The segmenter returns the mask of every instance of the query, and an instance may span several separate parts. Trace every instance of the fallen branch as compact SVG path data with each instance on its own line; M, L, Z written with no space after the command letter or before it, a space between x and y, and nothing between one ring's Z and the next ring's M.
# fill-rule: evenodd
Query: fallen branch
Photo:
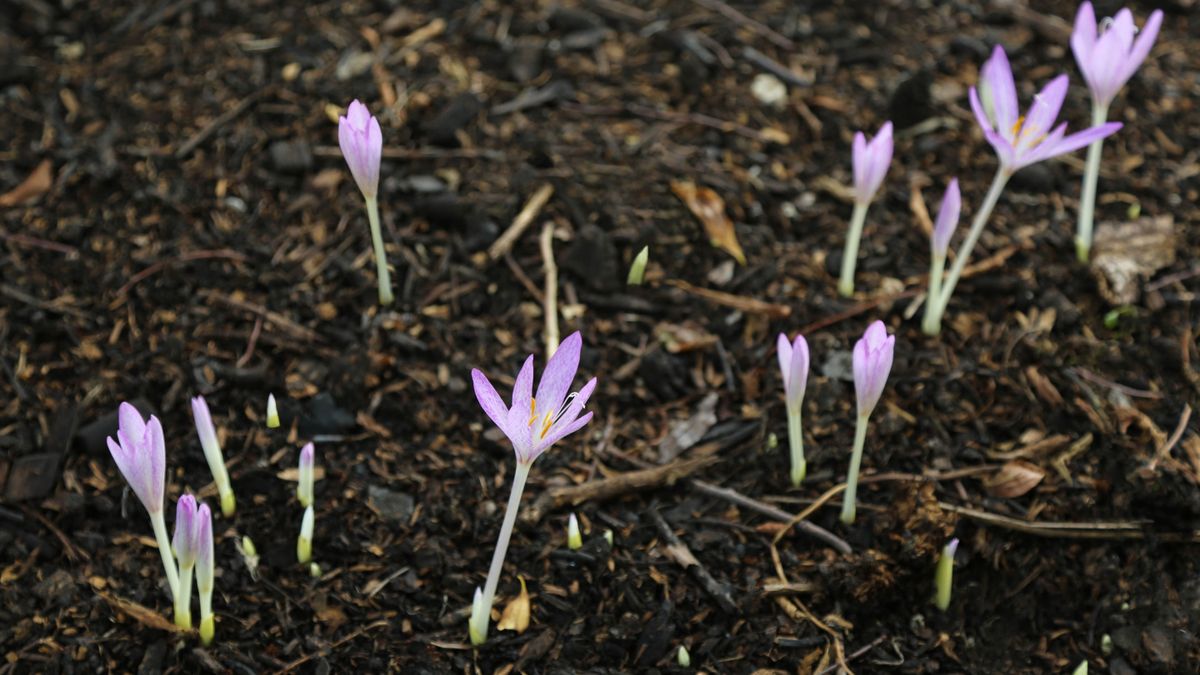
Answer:
M537 216L553 194L554 190L553 186L547 183L542 185L529 199L508 228L488 249L489 258L494 261L504 256Z
M1150 538L1168 542L1189 543L1200 543L1200 531L1178 533L1164 532L1146 532L1149 521L1046 522L1028 521L938 501L940 508L962 515L982 523L1046 538L1094 539L1103 540L1139 540Z
M617 474L611 477L591 481L575 486L554 487L544 491L522 515L522 520L530 524L538 522L548 511L565 506L573 506L590 501L601 501L643 489L665 485L669 486L699 469L718 461L715 455L685 460L661 466Z

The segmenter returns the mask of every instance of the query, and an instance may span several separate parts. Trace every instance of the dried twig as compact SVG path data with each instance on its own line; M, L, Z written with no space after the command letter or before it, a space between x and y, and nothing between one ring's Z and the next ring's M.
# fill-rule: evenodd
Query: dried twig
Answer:
M764 24L749 17L720 0L691 0L696 4L719 13L736 23L763 37L777 46L789 50L794 49L795 45L793 41Z
M707 593L715 599L722 610L728 613L735 613L739 610L728 587L715 579L707 569L691 552L685 543L676 535L657 509L651 509L649 513L661 535L667 541L667 554L677 563L691 574Z
M1190 404L1186 404L1176 428L1168 439L1156 452L1148 467L1152 471L1156 469L1159 462L1166 458L1182 437L1186 429L1193 411Z
M183 159L204 142L223 126L240 116L261 99L267 90L259 89L242 100L233 108L215 118L207 125L179 146L175 153L176 159Z
M262 317L267 321L297 339L309 342L321 342L321 337L317 332L301 325L281 314L265 307L248 301L240 300L214 291L201 294L211 299L235 309L253 313Z
M792 309L786 305L771 303L748 297L735 295L723 292L695 286L685 281L672 279L666 282L670 285L719 305L728 307L752 314L762 314L770 318L784 318L790 315Z
M516 241L530 225L548 201L555 190L552 185L547 183L542 185L529 199L508 228L488 249L489 258L494 261L498 259L508 252Z
M1149 521L1046 522L1029 521L938 501L940 508L962 515L986 524L1046 538L1096 539L1107 540L1140 540L1149 537L1164 541L1177 542L1200 543L1200 531L1176 533L1165 532L1147 532L1145 528Z
M544 225L539 241L543 262L545 277L545 290L543 304L545 327L546 357L550 358L557 349L560 341L557 300L558 273L554 257L553 246L554 223L550 221Z
M244 254L228 249L219 249L217 250L203 250L186 252L173 259L158 261L130 277L130 278L117 292L117 303L136 285L147 278L171 265L195 260L210 259L229 259L239 263L247 260Z
M671 485L701 468L717 462L716 456L707 456L619 474L602 479L589 481L575 486L556 487L545 490L521 516L526 523L536 523L549 511L563 506L580 504L589 501L601 501L632 492L662 485Z

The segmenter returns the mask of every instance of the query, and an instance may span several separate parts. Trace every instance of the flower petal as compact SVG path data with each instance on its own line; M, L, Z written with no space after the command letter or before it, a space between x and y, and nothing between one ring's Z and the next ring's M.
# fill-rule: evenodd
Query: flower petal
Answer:
M485 413L497 427L507 435L509 435L509 410L485 374L477 368L471 370L474 391L478 402Z
M957 178L950 181L943 198L931 239L932 248L935 255L946 255L950 241L959 221L961 210L961 194Z
M789 407L795 408L800 406L805 394L810 365L809 350L806 340L803 335L797 335L791 351L790 373L788 377L788 388L787 395Z
M577 330L561 342L558 348L548 361L539 381L535 398L538 416L543 417L547 414L556 414L563 402L577 371L581 352L582 340L581 334Z
M1018 118L1019 106L1013 74L1006 54L1002 46L998 45L994 48L992 55L984 65L980 76L985 80L991 95L997 131L1003 135L1006 140L1012 141L1013 131Z
M158 418L152 415L147 423L146 440L146 451L149 461L150 499L158 510L162 509L165 484L165 440L162 426Z
M1073 30L1070 41L1071 47L1078 64L1086 79L1090 80L1088 73L1090 66L1090 62L1097 37L1097 22L1091 2L1085 0L1078 9Z
M535 446L539 454L566 434L558 434L561 429L569 427L582 412L594 390L597 382L596 378L591 378L578 393L541 440Z
M1125 70L1123 84L1128 81L1147 57L1152 49L1161 26L1163 15L1161 10L1155 10L1150 16L1134 42L1125 63Z
M145 434L146 428L146 424L140 412L131 404L127 402L120 403L118 414L119 429L124 431L130 439L135 439L140 440Z
M1016 148L1018 155L1038 144L1052 129L1063 102L1069 86L1069 77L1063 74L1050 81L1036 96L1022 125L1017 139Z
M1065 132L1065 125L1061 125L1054 134L1035 149L1033 157L1027 159L1023 158L1021 166L1040 161L1077 150L1114 133L1122 127L1122 122L1111 122L1098 126L1089 128L1064 137L1060 135Z
M855 133L852 144L852 156L853 178L856 197L859 197L859 191L866 181L867 149L867 142L864 134L861 130Z
M537 446L531 454L532 458L526 461L531 461L539 456L553 445L562 439L587 425L591 420L593 416L593 412L589 411L572 422L555 429L552 434L548 434L546 438Z
M792 347L785 333L781 332L777 338L777 358L784 384L786 389L790 375L790 366L792 355Z
M985 132L993 130L992 123L981 99L978 91L976 87L970 87L968 96L971 108L981 129Z

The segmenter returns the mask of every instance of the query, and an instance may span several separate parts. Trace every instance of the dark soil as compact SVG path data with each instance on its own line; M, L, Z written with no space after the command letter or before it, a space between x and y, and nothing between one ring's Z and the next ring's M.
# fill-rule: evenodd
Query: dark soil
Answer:
M974 258L1009 257L961 283L941 338L922 336L914 306L928 265L928 241L910 204L916 190L934 210L947 180L958 175L969 215L981 199L996 164L967 107L966 92L993 43L1006 45L1026 103L1042 82L1065 70L1074 82L1063 114L1077 129L1088 117L1088 99L1067 44L1074 2L795 2L733 3L753 24L715 0L581 0L575 3L197 0L127 3L14 0L0 14L0 194L49 163L33 199L0 211L0 672L673 672L679 644L706 673L833 672L839 650L855 672L1063 673L1085 659L1102 673L1200 672L1200 568L1195 545L1200 517L1195 316L1200 69L1200 25L1191 0L1163 0L1167 15L1155 50L1112 109L1126 127L1106 145L1098 221L1172 215L1179 242L1175 262L1136 282L1140 297L1116 316L1092 273L1074 263L1072 240L1083 153L1026 170L1005 193ZM540 230L555 226L562 333L584 332L580 379L598 376L594 423L537 460L525 499L659 463L661 442L713 392L717 422L676 461L716 454L694 477L795 514L844 479L855 417L848 351L870 321L882 318L897 336L896 363L868 440L857 524L840 526L836 496L810 517L851 544L849 555L794 529L776 547L790 587L781 591L771 542L783 523L680 481L576 506L588 542L580 553L565 550L566 507L517 527L500 588L508 599L525 577L532 597L532 625L522 634L496 631L482 650L466 646L465 610L490 561L514 466L513 451L483 415L470 389L469 368L484 368L505 393L525 354L544 364ZM210 648L152 625L171 611L149 525L103 446L123 399L160 415L168 434L168 501L189 490L216 504L186 400L204 393L220 428L240 507L234 519L217 518L217 640ZM398 303L381 311L363 206L336 146L336 110L357 96L381 116L386 148L381 206ZM868 216L855 301L838 298L835 277L850 208L838 187L849 182L851 135L892 118L901 127L886 187ZM815 361L805 409L810 479L797 491L787 485L786 430L773 336L804 330ZM293 561L301 512L286 479L304 441L315 438L324 478L317 483L316 579ZM747 256L743 267L712 245L670 185L688 179L720 195ZM961 537L953 603L944 614L930 604L936 553L951 536ZM764 57L785 65L795 81L782 108L764 107L749 89ZM507 257L485 252L543 183L555 192ZM737 605L730 609L676 561L655 513ZM713 303L692 286L786 307L791 316ZM1027 492L995 479L1000 466L1019 459L1043 480ZM652 257L646 286L625 287L627 264L648 243ZM282 400L285 428L267 431L262 411L269 391ZM261 556L253 575L238 550L246 535ZM1139 23L1155 5L1135 3Z

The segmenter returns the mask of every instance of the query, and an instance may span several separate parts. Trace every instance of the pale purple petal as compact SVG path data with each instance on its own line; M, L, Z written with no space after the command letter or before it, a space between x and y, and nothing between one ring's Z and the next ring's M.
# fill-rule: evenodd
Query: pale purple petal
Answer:
M150 498L158 510L162 510L163 496L165 485L165 441L163 429L157 417L151 416L147 425L145 451L148 455L149 464Z
M1149 54L1154 44L1162 23L1163 15L1162 10L1154 10L1135 40L1126 63L1127 74L1123 80L1127 81L1140 66Z
M1014 79L1007 56L1002 46L998 45L994 48L992 55L984 65L980 77L986 82L992 101L996 130L1002 134L1006 140L1012 141L1013 131L1018 119L1019 107Z
M857 396L858 412L860 416L869 415L877 403L881 395L892 365L895 336L888 336L885 325L879 320L870 325L862 338L856 343L853 353L853 369Z
M932 247L935 255L946 255L950 241L959 221L961 209L961 194L957 178L953 178L949 183L939 210L937 220L931 237Z
M481 407L485 413L501 431L510 436L509 427L509 409L504 405L503 401L489 380L483 372L477 369L472 369L471 373L476 397Z
M124 431L127 436L131 439L136 439L140 440L145 434L146 424L140 412L131 404L127 402L122 402L119 407L119 413L118 417L119 425L119 430Z
M792 347L785 333L781 332L777 338L777 357L783 381L786 389L790 375L790 365L792 353Z
M515 381L511 399L511 408L515 411L521 411L528 415L532 410L534 367L534 357L531 353L526 359Z
M855 133L852 144L852 156L853 178L856 194L860 186L866 182L867 150L867 142L864 134L861 130Z
M536 394L534 398L538 417L543 418L548 414L557 414L577 373L582 343L581 335L578 331L565 338L548 361L539 381Z
M587 425L591 420L594 413L590 411L568 424L554 429L532 452L532 458L525 461L531 461L541 454L555 443Z
M596 377L588 381L554 423L547 431L547 433L534 444L536 457L569 433L563 430L571 427L582 412L594 390L597 382Z
M1068 90L1069 78L1064 73L1050 81L1035 98L1026 117L1020 128L1020 133L1016 140L1016 149L1018 155L1040 143L1052 129Z
M149 476L149 465L134 451L134 447L130 443L122 444L109 437L107 443L111 454L120 472L134 493L148 511L152 513L152 503L149 498L152 492L149 488L151 482ZM118 432L118 438L124 435Z
M788 377L787 395L789 408L798 408L801 404L805 394L810 365L809 349L805 338L798 334L792 346L790 368L790 373Z
M1088 72L1091 57L1097 38L1097 24L1093 7L1090 1L1086 1L1081 4L1077 13L1070 43L1080 69L1084 72L1085 79L1089 79Z
M193 565L197 551L196 546L196 515L197 505L194 497L188 493L178 499L173 539L171 545L181 566Z
M968 95L971 108L982 131L994 130L992 121L989 117L976 87L970 87Z
M1018 168L1040 161L1077 150L1114 133L1122 127L1122 122L1111 122L1083 130L1058 139L1066 124L1060 126L1053 135L1036 148L1027 158L1023 158Z
M349 105L346 116L339 118L339 145L358 187L367 199L374 198L378 190L379 166L381 161L382 143L382 135L378 122L369 112L365 105L356 100Z
M196 548L196 562L198 582L211 584L214 566L213 534L210 508L205 504L201 503L197 509L196 518L195 540Z

